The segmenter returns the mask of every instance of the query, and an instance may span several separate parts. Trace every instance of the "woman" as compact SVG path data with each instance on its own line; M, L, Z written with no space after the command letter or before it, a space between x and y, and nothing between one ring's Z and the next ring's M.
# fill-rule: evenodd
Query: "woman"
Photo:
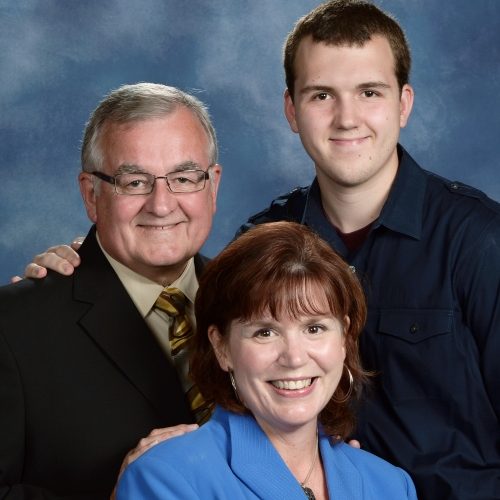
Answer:
M192 345L191 375L205 397L217 405L211 420L198 430L162 443L151 449L126 469L118 485L118 499L157 498L208 499L367 499L416 499L413 482L405 472L368 453L344 444L355 423L350 400L359 396L366 375L360 366L357 343L366 315L363 292L355 276L339 256L308 228L294 223L279 222L257 226L232 243L208 265L201 279L195 305L198 330Z

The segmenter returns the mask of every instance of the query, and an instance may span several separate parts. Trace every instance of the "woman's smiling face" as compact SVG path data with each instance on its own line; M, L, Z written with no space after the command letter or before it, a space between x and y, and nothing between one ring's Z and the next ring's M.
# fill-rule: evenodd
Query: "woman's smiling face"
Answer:
M332 397L342 375L345 353L343 329L345 325L329 311L327 300L321 292L314 297L308 297L308 301L315 304L314 310L327 311L323 314L305 313L295 318L284 314L275 319L269 314L243 321L235 320L230 323L228 341L224 343L215 327L210 334L222 369L233 371L239 396L243 403L252 413L266 434L289 432L308 424L316 425L318 415Z

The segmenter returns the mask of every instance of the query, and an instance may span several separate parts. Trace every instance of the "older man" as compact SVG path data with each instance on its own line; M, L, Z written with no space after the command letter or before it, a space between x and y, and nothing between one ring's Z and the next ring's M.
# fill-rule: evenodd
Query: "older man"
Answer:
M0 401L0 497L5 498L109 498L124 456L150 429L192 422L202 409L198 400L187 378L183 344L191 330L192 304L197 287L197 274L204 263L198 252L210 232L221 171L217 161L216 136L205 108L197 99L171 87L149 84L123 86L106 97L94 111L85 130L82 152L81 192L89 218L94 223L80 251L83 263L70 279L53 274L38 282L26 281L0 289Z

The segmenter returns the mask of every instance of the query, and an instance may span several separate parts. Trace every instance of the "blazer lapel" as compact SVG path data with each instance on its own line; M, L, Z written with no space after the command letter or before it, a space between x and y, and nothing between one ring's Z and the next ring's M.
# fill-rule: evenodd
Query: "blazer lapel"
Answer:
M327 481L328 489L330 498L364 498L362 483L362 479L359 471L343 451L342 447L347 445L343 443L331 444L330 438L322 434L320 441L320 449Z
M201 275L205 267L208 263L210 259L200 254L196 254L194 257L194 263L196 276L199 278Z
M304 500L305 496L303 490L282 459L270 441L252 416L233 415L229 413L230 443L231 443L230 458L231 467L236 476L259 498L265 499Z
M167 420L165 424L193 421L175 370L168 361L110 265L97 244L94 227L90 232L80 250L82 263L75 278L74 292L75 299L89 304L89 309L80 319L79 324L123 374L144 396L159 413Z

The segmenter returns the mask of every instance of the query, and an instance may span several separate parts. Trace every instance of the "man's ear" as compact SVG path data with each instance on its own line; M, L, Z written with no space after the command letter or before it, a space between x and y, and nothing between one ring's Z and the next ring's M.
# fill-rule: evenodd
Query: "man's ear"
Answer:
M293 132L298 133L298 129L296 121L295 106L289 91L287 88L284 93L284 112L287 119L290 127Z
M217 195L222 173L222 166L219 164L215 164L211 166L209 171L210 179L209 181L211 185L212 195L212 199L213 213L217 212L216 211L216 207Z
M407 123L412 110L414 99L414 90L409 84L405 84L402 89L401 93L400 106L400 127L403 128L405 127Z
M208 337L213 348L221 369L227 372L232 368L232 364L229 356L227 351L227 347L218 329L215 325L211 325L208 330Z
M80 189L81 194L84 202L88 217L93 223L97 223L96 198L94 180L91 174L87 172L81 172L78 177Z

